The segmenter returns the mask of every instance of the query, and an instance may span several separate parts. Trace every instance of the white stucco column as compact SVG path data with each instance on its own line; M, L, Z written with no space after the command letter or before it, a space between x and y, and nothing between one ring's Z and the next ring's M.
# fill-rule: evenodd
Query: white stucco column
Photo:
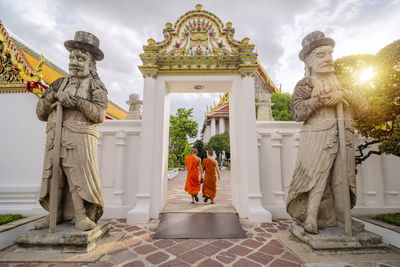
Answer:
M225 118L219 118L219 133L222 134L225 132Z
M161 194L155 196L153 191L160 191L161 174L165 167L163 164L163 157L164 147L168 146L168 142L164 142L167 145L163 146L164 134L165 99L166 91L165 84L160 82L156 79L148 77L144 78L143 101L143 114L141 138L140 153L139 179L138 186L138 193L136 196L136 205L127 214L127 224L142 223L147 223L154 214L159 212Z
M376 208L384 204L384 194L383 173L382 158L376 155L372 155L361 164L361 170L363 197L363 204L367 207L372 207Z
M384 190L385 204L386 206L395 207L400 207L400 183L398 182L398 178L400 171L400 158L392 155L382 155L383 175Z
M214 117L212 118L211 119L211 125L210 123L211 132L210 137L214 136L216 133L216 122Z
M274 204L279 207L285 207L285 195L283 191L282 182L282 168L281 170L282 164L281 159L282 139L282 135L277 132L275 132L271 134L272 151L272 158L274 159L274 163L277 167L272 169L272 175L274 183L274 187L273 191L274 197Z
M248 218L250 222L271 222L272 218L271 213L264 208L261 203L262 197L260 193L260 182L256 133L255 103L254 88L254 81L252 77L246 77L242 78L238 77L233 82L230 94L230 131L231 153L232 198L233 204L239 213L239 217Z
M115 185L113 194L114 196L113 200L113 204L116 206L121 206L124 204L123 201L123 197L125 193L125 181L123 178L124 150L125 150L127 134L122 130L115 134L116 140L115 145L116 149L115 160L115 176L114 181Z

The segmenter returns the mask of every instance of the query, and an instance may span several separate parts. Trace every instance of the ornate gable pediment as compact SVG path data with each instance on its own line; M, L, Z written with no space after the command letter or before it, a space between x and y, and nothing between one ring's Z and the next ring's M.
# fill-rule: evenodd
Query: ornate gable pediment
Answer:
M180 17L174 25L167 23L163 32L165 40L156 43L153 39L148 39L148 44L143 46L144 52L140 57L143 63L139 68L144 77L162 75L172 75L191 74L195 75L208 74L229 74L252 75L257 69L257 53L254 52L255 45L249 43L249 39L245 38L241 41L234 40L234 28L232 28L232 23L228 22L225 26L220 19L215 15L207 11L202 10L202 5L196 5L196 10L189 11Z
M34 69L29 68L13 42L0 19L0 92L8 93L11 92L24 92L25 89L35 94L39 97L41 97L47 87L46 87L41 84L42 78L42 66L45 60L43 55Z

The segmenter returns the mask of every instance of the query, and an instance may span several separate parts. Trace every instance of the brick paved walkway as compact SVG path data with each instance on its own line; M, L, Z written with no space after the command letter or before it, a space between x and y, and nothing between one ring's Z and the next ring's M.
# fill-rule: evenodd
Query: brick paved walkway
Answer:
M197 240L191 239L171 239L153 240L153 236L158 220L152 220L148 225L127 225L124 218L109 220L112 225L112 232L124 232L125 236L96 263L88 264L63 263L57 264L38 263L24 264L14 264L0 263L0 267L16 266L21 267L49 266L53 267L60 266L68 267L79 266L99 267L118 266L130 267L139 266L202 266L206 267L221 266L235 266L239 267L246 266L267 266L280 267L303 266L299 258L287 249L276 237L277 232L287 231L288 227L292 222L284 219L275 220L271 223L255 224L248 223L247 220L240 220L247 233L247 239L201 239ZM183 192L183 184L181 184L184 174L182 173L176 179L169 182L169 195L168 202L190 201L189 196ZM358 262L342 262L341 257L337 256L337 262L327 265L309 264L305 266L328 266L332 267L341 266L365 266L376 267L399 266L399 262L370 261ZM216 201L229 203L230 199L229 186L229 172L224 172L222 181L218 186L220 191L217 195Z

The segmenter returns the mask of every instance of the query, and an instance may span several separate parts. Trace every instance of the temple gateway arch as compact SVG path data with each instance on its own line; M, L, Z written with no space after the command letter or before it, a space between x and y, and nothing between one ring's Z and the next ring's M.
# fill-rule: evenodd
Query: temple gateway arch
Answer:
M143 47L144 53L140 55L143 64L139 68L144 78L143 110L140 152L139 185L136 204L127 214L127 223L145 223L151 218L158 218L161 211L167 200L167 186L169 127L169 93L192 93L229 92L231 164L231 173L232 203L241 218L247 218L252 222L271 222L271 213L261 205L262 196L260 192L259 163L257 147L255 108L255 88L254 75L258 67L254 43L250 45L248 37L240 41L234 39L234 29L231 22L224 23L215 15L202 9L202 5L196 5L196 9L188 12L181 16L174 25L167 22L163 31L165 39L159 42L149 39Z

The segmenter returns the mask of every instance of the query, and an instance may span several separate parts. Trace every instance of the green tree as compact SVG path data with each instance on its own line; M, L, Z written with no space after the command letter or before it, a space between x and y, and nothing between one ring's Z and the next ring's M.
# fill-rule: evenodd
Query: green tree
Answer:
M205 150L204 149L204 144L202 140L196 140L193 145L193 148L196 148L198 151L198 157L199 157L203 160L205 158L207 158L207 154Z
M216 153L217 159L221 160L220 159L221 156L223 151L227 152L225 153L230 153L230 142L229 135L228 133L225 133L221 134L217 134L211 137L209 141L205 146L206 151L213 151Z
M198 122L193 120L193 108L188 109L184 108L179 108L175 115L171 115L170 118L169 138L170 140L170 153L176 154L177 160L177 165L185 165L185 149L188 145L188 138L193 138L197 136L198 130Z
M340 58L335 61L335 70L339 78L345 89L354 90L356 94L361 94L367 99L370 104L370 109L366 116L359 118L356 122L355 126L359 133L365 137L369 138L368 142L361 144L358 148L359 153L356 157L356 162L360 163L372 154L378 154L385 153L400 156L400 39L383 48L375 55L368 54L347 56L347 57ZM360 80L360 75L370 68L375 74L371 79L364 81ZM379 143L378 151L370 150L365 156L363 150L375 143Z
M291 94L285 93L272 93L271 96L271 102L275 104L272 107L272 115L275 121L293 121L293 119L291 115L290 108Z
M178 160L176 154L172 152L174 151L169 151L168 158L168 169L171 170L174 168L178 167L177 164Z

